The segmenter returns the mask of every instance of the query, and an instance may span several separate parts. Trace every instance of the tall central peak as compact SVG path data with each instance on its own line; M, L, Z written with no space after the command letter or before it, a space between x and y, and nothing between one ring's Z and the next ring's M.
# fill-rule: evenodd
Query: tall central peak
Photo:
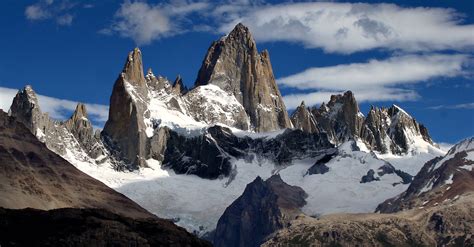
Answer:
M212 43L199 71L195 86L211 84L218 86L225 91L232 92L235 97L243 106L250 119L251 124L254 130L258 132L272 131L284 128L288 128L292 126L290 121L280 92L275 81L268 51L264 51L259 54L254 40L248 28L239 23L228 35Z
M122 72L125 80L133 85L140 86L144 86L145 84L145 79L143 69L142 56L141 52L139 48L135 48L134 50L130 52L128 56Z

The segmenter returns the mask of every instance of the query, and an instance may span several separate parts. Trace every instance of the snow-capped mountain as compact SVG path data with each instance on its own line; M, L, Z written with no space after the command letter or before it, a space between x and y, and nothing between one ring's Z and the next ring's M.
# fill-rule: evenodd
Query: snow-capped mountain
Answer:
M255 42L247 28L239 23L230 34L212 44L204 60L194 87L187 90L179 76L173 83L160 76L155 76L151 69L144 73L141 51L137 48L129 53L123 69L115 83L111 96L109 118L102 132L93 131L84 105L79 105L70 120L64 122L54 121L41 111L34 92L30 87L20 90L11 107L10 114L22 122L53 151L62 156L81 170L131 198L145 208L161 217L175 219L176 223L200 234L213 230L226 207L242 194L244 188L258 176L265 180L278 172L285 183L303 188L308 193L307 204L301 209L305 214L314 215L342 212L372 212L380 202L406 191L413 176L425 162L443 153L432 141L427 130L397 105L387 109L373 108L366 117L360 111L354 95L350 92L332 96L328 103L318 107L308 108L303 104L289 117L274 78L268 52L258 53Z
M348 91L342 95L333 95L327 104L323 103L319 108L307 108L303 102L295 111L291 117L294 127L310 133L316 133L325 132L332 143L339 144L351 139L359 139L365 143L370 149L382 153L391 153L395 154L412 153L419 153L423 147L430 146L436 146L429 135L428 130L402 109L398 106L394 105L389 108L382 108L372 107L366 117L360 111L356 100L352 92Z
M408 189L403 193L394 198L388 200L378 206L377 211L384 212L394 212L419 207L426 207L438 205L442 202L456 199L463 194L474 191L474 138L468 138L453 146L444 157L438 157L431 160L426 163L415 177Z

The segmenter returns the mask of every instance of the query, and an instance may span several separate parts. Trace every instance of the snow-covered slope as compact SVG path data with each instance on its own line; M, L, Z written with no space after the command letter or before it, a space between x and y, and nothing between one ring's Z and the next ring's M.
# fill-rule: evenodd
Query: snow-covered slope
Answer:
M400 193L407 189L408 184L403 184L403 179L395 173L378 175L382 167L388 163L379 159L372 154L361 151L353 151L349 141L338 148L339 153L325 164L329 167L328 173L308 175L308 170L320 157L293 160L288 166L283 167L276 165L267 159L261 158L250 161L243 159L231 159L235 172L230 177L212 180L204 179L194 175L179 175L170 169L164 169L158 161L151 159L147 160L148 168L144 168L131 172L118 172L113 170L111 165L96 165L67 157L79 169L129 197L151 212L161 217L174 219L177 224L201 235L214 229L218 220L228 205L241 195L246 185L259 176L264 179L269 178L272 174L279 173L284 181L291 185L301 186L308 194L308 204L303 208L304 212L310 215L317 215L341 212L373 212L379 203ZM361 183L362 177L367 174L370 169L374 170L376 181Z
M378 210L382 212L393 212L418 207L433 206L445 201L455 200L464 194L474 191L474 174L473 170L474 162L474 138L468 138L452 147L444 157L438 157L426 162L409 187L406 191L396 197L390 199L379 205Z

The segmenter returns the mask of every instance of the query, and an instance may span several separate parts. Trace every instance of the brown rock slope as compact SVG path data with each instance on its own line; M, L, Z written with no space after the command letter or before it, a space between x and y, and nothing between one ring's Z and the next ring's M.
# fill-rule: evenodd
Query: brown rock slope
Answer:
M395 214L340 214L327 216L317 219L306 216L301 216L292 222L289 227L278 232L262 246L387 246L474 246L474 206L474 194L470 193L452 201L446 202L437 206L424 209L415 209Z
M308 196L300 187L287 185L279 175L274 175L265 181L258 177L251 183L247 185L243 194L230 205L225 211L219 220L216 228L213 242L215 246L236 247L246 247L259 246L267 236L282 228L291 220L301 213L300 208L306 204L305 198Z
M58 155L48 149L45 144L39 141L26 127L0 110L0 195L0 207L19 209L29 207L47 210L57 208L70 207L85 208L83 207L103 208L115 213L142 218L154 216L126 197L80 171Z

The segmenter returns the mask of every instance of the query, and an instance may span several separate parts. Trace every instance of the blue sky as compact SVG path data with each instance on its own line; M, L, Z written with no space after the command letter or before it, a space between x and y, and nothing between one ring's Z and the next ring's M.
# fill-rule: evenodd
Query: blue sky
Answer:
M399 105L428 127L435 141L452 143L474 134L474 85L473 72L474 28L474 1L433 0L429 1L398 1L382 4L378 1L368 1L364 3L335 2L217 1L111 1L48 0L30 1L4 0L0 5L0 45L3 49L0 61L0 108L6 108L15 90L29 83L40 94L42 107L57 118L66 118L77 101L88 103L96 125L100 126L106 118L107 107L113 84L122 68L127 53L136 46L141 47L145 67L172 80L180 73L188 87L192 86L202 61L211 42L231 30L237 22L242 22L250 28L256 39L258 48L269 50L274 72L288 108L292 108L303 99L309 104L318 104L329 99L329 94L351 89L360 103L363 113L367 112L371 104L381 106Z

